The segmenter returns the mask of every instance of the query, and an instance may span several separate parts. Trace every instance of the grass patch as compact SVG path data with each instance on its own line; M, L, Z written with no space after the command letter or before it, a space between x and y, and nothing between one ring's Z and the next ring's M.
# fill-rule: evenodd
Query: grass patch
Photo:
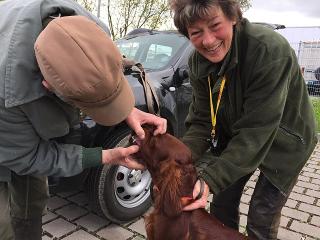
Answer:
M320 132L320 98L315 97L311 97L312 104L314 109L315 115L317 126L317 131Z

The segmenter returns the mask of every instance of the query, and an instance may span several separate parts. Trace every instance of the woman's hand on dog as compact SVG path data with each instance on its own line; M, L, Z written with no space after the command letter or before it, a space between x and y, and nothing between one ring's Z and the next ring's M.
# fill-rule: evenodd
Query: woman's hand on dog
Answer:
M190 211L201 208L205 208L207 203L207 201L209 194L209 187L204 181L204 188L203 193L200 199L196 200L182 209L185 211ZM197 180L193 190L193 199L196 199L200 192L201 187L200 180Z
M132 154L133 154L139 151L139 146L135 145L133 145L125 148L123 147L119 147L111 149L103 150L102 153L102 163L104 164L108 164L121 165L131 169L138 169L142 170L145 169L145 166L139 163L133 158Z
M167 120L165 119L149 113L144 112L136 108L133 108L133 109L126 119L126 122L129 126L135 132L139 139L144 139L145 135L143 128L141 126L144 124L154 125L155 127L154 135L160 134L164 134L166 132L167 128Z

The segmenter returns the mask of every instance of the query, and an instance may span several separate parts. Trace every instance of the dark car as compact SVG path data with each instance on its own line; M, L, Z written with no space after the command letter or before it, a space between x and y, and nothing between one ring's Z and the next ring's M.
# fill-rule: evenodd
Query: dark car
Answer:
M309 95L312 96L320 96L320 81L318 80L306 80L306 83Z
M189 56L193 48L187 38L175 31L153 31L145 29L140 29L115 42L124 56L127 58L132 59L142 64L149 80L152 84L158 97L161 117L167 118L168 132L178 137L182 136L185 130L184 123L188 110L191 99L191 88L188 76L188 68L187 64ZM95 211L102 214L112 221L120 223L129 221L143 214L151 205L150 189L151 181L150 175L148 171L132 170L121 166L109 165L105 165L100 167L91 169L84 172L81 175L73 177L72 183L77 178L77 183L84 182L88 193L90 204ZM89 118L85 118L77 134L82 135L81 144L88 147L101 146L105 148L112 148L118 146L127 146L131 131L124 123L111 127L107 127L99 125L94 122ZM136 107L144 111L147 111L146 99L144 94L144 90L139 80L139 75L125 71L126 77L132 87L136 101ZM64 179L65 182L71 179Z
M307 79L306 82L307 87L309 95L312 96L320 96L320 67L315 70L309 69L304 69L305 73L309 73L307 72L314 74L314 79L310 80Z

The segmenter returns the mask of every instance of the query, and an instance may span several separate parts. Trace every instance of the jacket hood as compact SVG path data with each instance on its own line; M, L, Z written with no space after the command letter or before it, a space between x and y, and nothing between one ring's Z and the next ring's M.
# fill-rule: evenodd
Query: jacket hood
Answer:
M109 34L109 31L105 24L83 8L73 0L30 0L26 1L16 0L11 0L0 3L0 43L1 47L0 52L0 97L4 99L7 108L21 105L33 101L47 94L41 83L43 78L36 61L34 50L34 43L37 37L43 29L43 21L49 17L61 14L61 16L78 15L85 16L96 22Z

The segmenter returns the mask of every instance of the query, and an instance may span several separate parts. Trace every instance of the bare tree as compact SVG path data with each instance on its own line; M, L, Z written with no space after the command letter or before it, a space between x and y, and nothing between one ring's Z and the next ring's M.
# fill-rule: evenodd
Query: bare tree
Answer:
M158 29L166 23L171 21L170 11L167 0L74 0L83 6L88 10L92 12L95 8L96 2L97 4L98 14L100 18L100 8L102 17L107 19L112 39L117 39L122 37L126 35L129 31L137 28L141 28ZM242 10L247 10L251 5L251 0L237 0L241 3Z
M241 9L244 11L248 10L251 6L251 0L237 0L240 4L241 5Z
M107 10L106 10L110 31L113 39L121 38L123 36L127 34L130 30L143 27L153 29L158 28L169 18L165 17L169 15L169 7L166 0L120 0L116 1L112 0L107 0Z
M95 8L95 4L96 0L74 0L77 2L89 11L92 12L93 12L93 11Z

